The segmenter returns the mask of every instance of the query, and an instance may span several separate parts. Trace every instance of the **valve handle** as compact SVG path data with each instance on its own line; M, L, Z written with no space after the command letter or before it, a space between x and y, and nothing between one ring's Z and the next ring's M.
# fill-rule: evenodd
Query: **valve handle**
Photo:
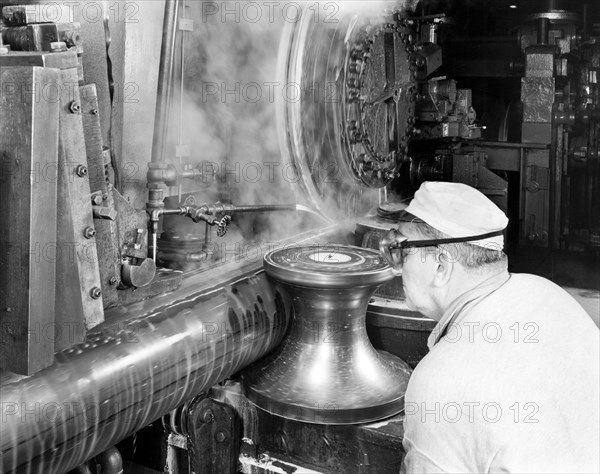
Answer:
M229 215L225 215L219 222L217 226L217 236L220 237L224 236L227 232L230 223L232 219L233 218Z

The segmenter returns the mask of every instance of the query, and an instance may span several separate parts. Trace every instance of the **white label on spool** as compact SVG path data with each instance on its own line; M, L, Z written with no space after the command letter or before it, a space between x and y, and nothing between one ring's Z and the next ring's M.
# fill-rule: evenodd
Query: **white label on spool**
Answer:
M324 251L320 250L308 255L308 258L316 262L323 263L346 263L352 260L352 258L350 255L333 251Z

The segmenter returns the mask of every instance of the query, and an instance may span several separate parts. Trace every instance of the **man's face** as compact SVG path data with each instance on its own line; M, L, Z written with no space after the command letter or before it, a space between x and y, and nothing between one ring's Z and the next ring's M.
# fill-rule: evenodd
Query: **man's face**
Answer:
M433 296L434 288L432 284L435 273L436 263L436 247L425 247L423 248L412 248L408 249L404 258L402 269L402 282L407 304L409 308L419 312L426 316L434 318L437 308L434 302ZM411 240L417 240L425 238L415 230L414 225L407 223L402 223L399 227L399 231Z

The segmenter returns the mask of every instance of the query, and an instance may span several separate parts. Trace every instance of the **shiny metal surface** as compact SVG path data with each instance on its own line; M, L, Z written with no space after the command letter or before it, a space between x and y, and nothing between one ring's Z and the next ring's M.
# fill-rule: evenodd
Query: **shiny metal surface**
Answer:
M169 120L169 108L171 100L173 76L173 66L175 59L175 47L179 1L177 0L167 0L165 4L165 10L161 47L156 107L151 162L158 163L165 161L166 156L167 136Z
M287 327L287 312L280 301L278 312L274 295L263 272L253 271L227 283L217 279L215 274L186 279L176 295L159 296L159 306L144 302L134 305L128 312L97 328L84 343L57 354L52 366L30 377L22 377L6 372L0 374L0 391L2 424L0 472L37 473L44 474L66 472L165 414L192 397L261 357L278 344ZM213 285L221 285L211 290L199 291L208 282Z
M350 424L371 421L394 415L402 410L404 394L411 371L408 365L397 357L374 349L366 334L365 315L369 299L381 282L392 278L393 274L388 266L382 264L376 251L347 246L321 246L322 258L310 259L306 256L315 255L314 248L306 247L282 249L265 256L265 267L268 274L275 279L281 279L282 291L288 292L292 301L292 325L280 350L246 371L243 375L246 396L260 408L280 416L309 423L328 424ZM339 261L332 264L328 255L332 255ZM325 282L329 279L333 284L328 289ZM322 276L316 272L322 268Z
M256 260L233 260L190 274L175 291L107 311L105 323L93 329L85 342L57 354L53 365L28 378L0 370L0 473L44 474L67 472L148 424L173 410L191 398L264 356L280 342L288 326L289 310L284 299L275 295ZM338 226L330 226L317 231L310 231L294 236L292 241L316 243L340 237ZM33 336L39 339L48 337L42 326Z
M153 260L149 258L144 258L139 265L132 265L128 263L123 263L121 274L122 280L124 284L130 287L142 287L148 285L153 279L156 273L156 266Z
M264 266L268 274L283 282L315 288L322 288L326 289L376 285L392 278L393 274L379 253L364 248L330 244L313 246L293 247L270 253L265 256Z

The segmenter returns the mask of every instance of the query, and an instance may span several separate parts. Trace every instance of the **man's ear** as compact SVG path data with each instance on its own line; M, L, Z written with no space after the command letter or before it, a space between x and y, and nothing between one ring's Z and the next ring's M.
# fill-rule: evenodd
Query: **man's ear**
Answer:
M445 250L441 248L438 248L436 253L435 260L436 266L434 272L433 286L440 288L447 285L452 275L454 268L454 262L450 254Z

